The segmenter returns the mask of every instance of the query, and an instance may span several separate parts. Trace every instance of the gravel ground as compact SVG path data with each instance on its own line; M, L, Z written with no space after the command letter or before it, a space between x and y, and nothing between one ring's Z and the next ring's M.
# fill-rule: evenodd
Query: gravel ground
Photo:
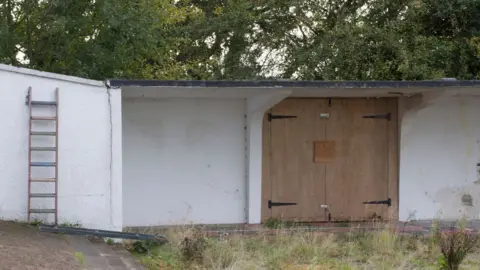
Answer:
M4 222L0 221L0 270L6 269L19 270L27 269L50 270L64 269L73 270L79 269L94 270L139 270L144 269L139 263L137 259L130 254L121 244L108 245L101 239L97 239L89 237L55 234L40 232L38 228L24 224L11 222Z
M65 235L59 235L44 233L40 232L36 227L10 222L0 222L0 269L50 269L70 269L74 270L83 268L80 262L75 257L75 251Z

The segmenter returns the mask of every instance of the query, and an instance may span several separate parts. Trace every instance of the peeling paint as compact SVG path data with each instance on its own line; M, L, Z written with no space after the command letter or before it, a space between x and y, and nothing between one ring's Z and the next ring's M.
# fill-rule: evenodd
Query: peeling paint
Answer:
M480 163L477 163L476 167L477 175L477 179L474 183L474 184L478 184L476 185L480 184Z
M468 206L473 206L473 199L471 195L469 194L464 194L461 199L463 205Z
M463 216L470 218L477 217L480 213L480 208L476 202L480 199L480 187L473 184L458 188L448 187L439 189L434 198L434 203L438 204L443 213L442 218L449 219L457 219Z

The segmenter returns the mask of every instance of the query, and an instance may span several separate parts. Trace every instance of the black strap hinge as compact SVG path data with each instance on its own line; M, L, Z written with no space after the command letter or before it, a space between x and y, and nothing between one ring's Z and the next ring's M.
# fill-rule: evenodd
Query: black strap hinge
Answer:
M287 202L272 202L270 199L268 202L268 208L271 209L272 207L279 206L288 206L297 205L297 203Z
M270 113L268 115L268 121L270 121L274 119L282 119L297 118L297 116L289 115L274 115Z
M368 201L362 203L364 204L385 204L389 206L393 205L392 204L391 198L386 199L388 200L371 201Z
M363 118L367 118L380 119L387 119L389 122L391 119L391 113L387 113L385 114L376 114L368 115L364 115Z

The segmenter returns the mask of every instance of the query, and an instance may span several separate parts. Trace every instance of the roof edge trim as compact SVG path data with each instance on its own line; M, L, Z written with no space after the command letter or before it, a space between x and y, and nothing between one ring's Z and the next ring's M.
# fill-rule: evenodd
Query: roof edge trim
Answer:
M199 87L212 87L225 88L229 87L248 88L427 88L450 87L480 87L480 80L459 81L455 80L442 80L420 81L300 81L278 80L256 81L216 81L168 80L129 80L111 79L107 81L111 87Z
M4 71L8 72L21 74L33 76L42 78L53 79L61 81L71 82L86 85L101 87L105 87L104 81L99 81L87 79L79 77L72 76L59 74L55 73L40 71L32 69L16 67L10 65L0 64L0 71Z

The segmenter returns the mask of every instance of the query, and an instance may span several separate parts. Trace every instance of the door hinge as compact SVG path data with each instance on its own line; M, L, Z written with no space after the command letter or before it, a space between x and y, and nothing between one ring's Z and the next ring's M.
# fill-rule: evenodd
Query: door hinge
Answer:
M385 204L389 206L391 206L392 202L391 203L391 198L386 199L388 200L372 201L367 201L362 203L365 204Z
M297 116L289 115L274 115L270 113L268 115L268 121L270 121L274 119L282 119L297 118Z
M380 119L387 119L389 122L391 119L391 113L387 113L385 114L376 114L368 115L364 115L363 118L367 118Z
M272 202L270 199L268 202L268 208L272 209L271 208L273 207L278 206L288 206L297 205L297 203L287 202Z

